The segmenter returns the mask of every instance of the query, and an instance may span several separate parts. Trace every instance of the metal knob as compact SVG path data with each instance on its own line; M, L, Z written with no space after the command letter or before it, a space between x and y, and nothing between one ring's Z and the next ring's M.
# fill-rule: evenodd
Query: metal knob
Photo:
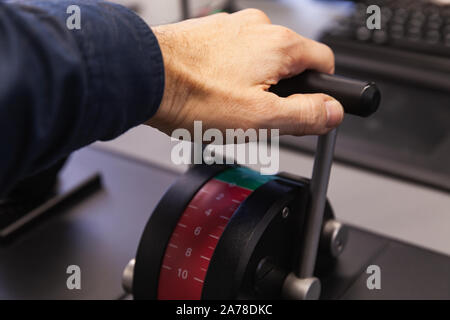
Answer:
M282 290L283 298L291 300L318 300L320 296L321 290L321 285L319 279L314 277L300 279L293 273L289 273L284 282Z
M334 258L336 258L342 253L345 248L347 242L348 236L348 228L340 222L335 220L329 220L325 222L323 227L322 232L320 243L321 251L324 250L328 254Z
M124 290L128 293L132 294L133 288L134 266L135 268L135 259L131 259L128 263L124 269L122 276L122 286Z

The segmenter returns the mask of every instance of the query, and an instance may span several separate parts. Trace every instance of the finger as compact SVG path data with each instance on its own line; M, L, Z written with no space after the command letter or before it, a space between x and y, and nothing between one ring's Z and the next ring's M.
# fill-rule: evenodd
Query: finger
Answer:
M272 123L276 123L280 130L280 134L285 134L298 136L307 135L321 135L326 133L336 127L342 122L344 115L344 111L342 106L336 99L324 94L298 94L285 98L281 98L277 97L277 107L274 115L275 119Z
M245 24L271 24L271 21L269 17L262 11L258 9L245 9L232 14L231 15L231 16L236 18L243 22L245 22Z
M302 67L303 71L307 69L315 70L320 72L334 74L335 66L335 59L334 54L330 47L322 43L306 38L299 36L303 42L302 49L301 47L302 52L298 53L293 53L298 55L299 62Z
M335 60L333 51L326 45L304 37L285 27L272 25L267 27L278 31L273 31L280 40L280 45L283 46L281 51L283 55L282 58L285 63L283 71L288 70L288 74L282 75L286 77L296 75L307 69L310 69L326 73L334 73L335 65Z

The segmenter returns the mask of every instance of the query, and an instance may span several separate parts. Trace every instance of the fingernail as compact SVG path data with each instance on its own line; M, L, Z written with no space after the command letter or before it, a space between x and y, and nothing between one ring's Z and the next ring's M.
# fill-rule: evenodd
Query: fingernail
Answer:
M327 112L327 125L326 123L327 128L333 128L337 126L341 123L342 120L343 108L339 102L335 100L329 100L331 101L326 101L325 105Z

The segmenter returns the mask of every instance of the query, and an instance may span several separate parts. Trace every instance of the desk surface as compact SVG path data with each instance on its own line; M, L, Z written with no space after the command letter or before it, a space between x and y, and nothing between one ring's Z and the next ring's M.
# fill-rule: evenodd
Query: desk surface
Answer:
M81 202L59 212L22 234L11 243L0 245L0 299L116 299L123 295L121 284L121 277L123 269L130 259L134 257L142 231L154 207L172 182L176 179L177 173L134 161L90 148L86 148L74 154L62 172L61 180L72 180L87 173L101 172L104 187ZM81 269L81 290L68 290L66 284L67 277L66 270L69 265L78 265Z

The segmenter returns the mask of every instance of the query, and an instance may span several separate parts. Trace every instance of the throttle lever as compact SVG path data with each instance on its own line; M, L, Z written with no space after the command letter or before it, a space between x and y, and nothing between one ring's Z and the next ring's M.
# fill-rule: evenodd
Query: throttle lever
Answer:
M269 91L274 93L281 97L287 97L293 94L300 93L324 93L333 97L342 104L346 113L363 117L368 117L377 111L381 100L381 95L377 86L372 82L363 81L330 74L321 73L314 71L308 70L294 77L280 81L277 85L272 86Z
M327 192L336 141L337 128L327 134L319 137L317 145L313 171L310 186L310 199L306 217L306 226L302 246L299 253L299 262L293 272L287 276L283 285L283 294L286 299L318 299L320 295L320 281L314 277L314 272L322 226L325 207L327 199ZM326 74L308 70L301 74L292 78L280 81L277 85L271 87L270 91L282 97L286 97L298 93L325 93L337 99L342 105L346 113L363 117L368 117L377 111L381 100L381 94L378 88L374 83L351 79L339 76Z

